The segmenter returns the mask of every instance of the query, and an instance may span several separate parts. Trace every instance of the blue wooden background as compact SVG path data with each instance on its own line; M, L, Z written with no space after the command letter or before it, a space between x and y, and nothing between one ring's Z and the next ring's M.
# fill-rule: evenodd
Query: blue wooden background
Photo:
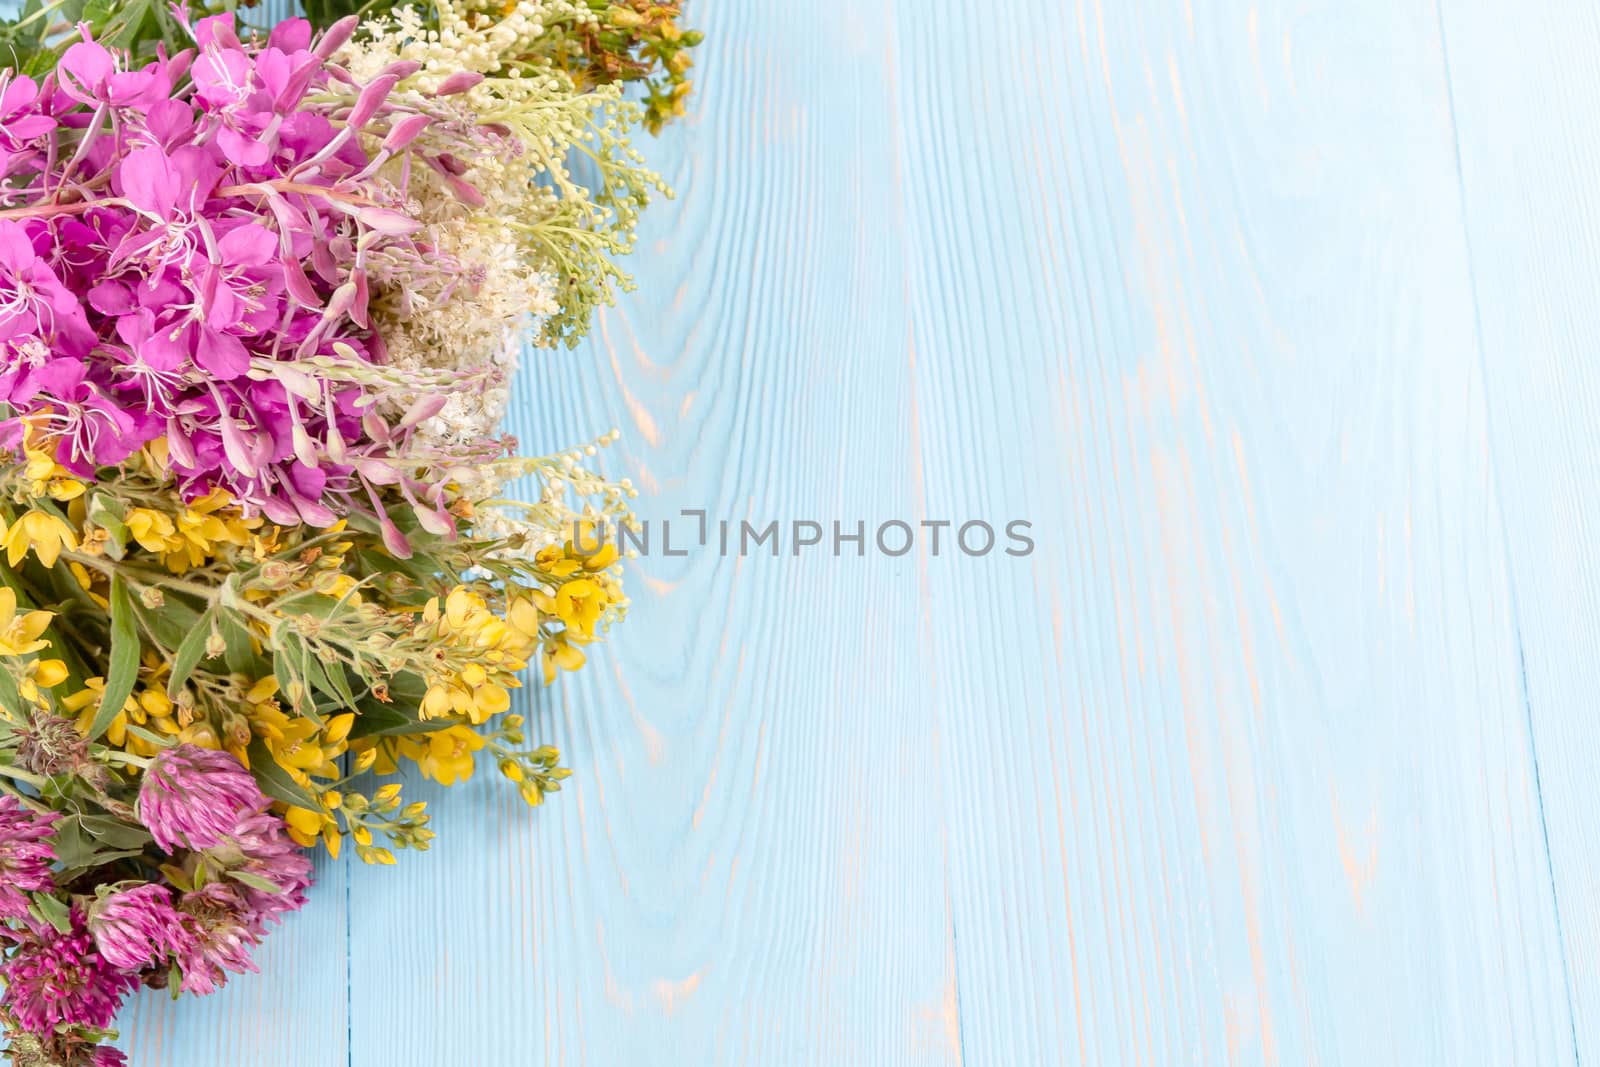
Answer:
M490 773L438 800L436 850L390 869L326 865L312 905L261 954L263 973L204 1003L143 999L124 1014L125 1043L138 1067L430 1067L441 1064L1562 1064L1600 1056L1600 915L1595 714L1600 626L1600 196L1595 195L1600 14L1588 0L1511 5L1480 0L1019 0L995 7L944 0L694 0L692 22L708 31L692 119L648 147L681 196L651 213L628 295L579 352L539 354L522 377L514 422L529 448L554 448L620 425L610 469L640 483L642 515L660 520L687 506L734 519L1031 519L1034 556L648 558L633 572L634 615L587 671L532 701L540 733L562 746L575 773L569 793L532 814Z

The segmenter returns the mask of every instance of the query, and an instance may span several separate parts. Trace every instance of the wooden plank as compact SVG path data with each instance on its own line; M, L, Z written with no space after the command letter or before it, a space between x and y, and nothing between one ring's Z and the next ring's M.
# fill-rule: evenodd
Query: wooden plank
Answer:
M1560 1063L1575 1058L1520 679L1516 622L1488 441L1442 51L1433 7L1378 0L1329 5L1034 0L992 20L904 6L895 24L901 182L914 310L906 372L916 379L925 510L938 518L1029 514L1041 528L1032 566L925 560L921 581L947 782L963 783L946 808L963 1041L969 1063Z
M1600 329L1600 271L1593 252L1600 243L1600 206L1595 197L1596 154L1589 132L1600 104L1594 57L1600 53L1600 12L1585 4L1538 5L1515 13L1479 4L1447 3L1441 9L1460 144L1461 177L1478 301L1480 339L1497 479L1501 493L1525 672L1525 698L1533 737L1574 1019L1572 1040L1590 1060L1600 1053L1600 899L1593 872L1600 841L1595 694L1600 691L1600 663L1595 654L1600 628L1600 437L1595 433L1600 384L1592 339Z
M538 354L523 379L516 428L531 448L554 448L620 423L629 435L615 467L638 481L657 520L690 506L735 519L1032 519L1038 550L1024 560L921 551L903 558L653 556L636 569L634 616L590 669L530 706L577 771L569 794L530 814L489 774L438 799L438 848L395 869L336 868L261 957L265 974L206 1002L141 1001L123 1018L136 1064L736 1063L1564 1063L1594 1045L1597 918L1584 864L1592 824L1583 698L1594 691L1595 568L1584 555L1597 504L1582 352L1591 209L1563 110L1586 115L1595 25L1572 8L1512 20L1454 5L1443 11L1462 143L1459 175L1438 13L1376 0L1281 12L1227 0L1019 0L999 19L953 3L768 5L702 0L695 22L711 31L695 120L650 148L684 195L653 217L637 263L641 284L579 354ZM351 1048L345 1049L343 878L349 875ZM1467 233L1483 322L1475 331Z
M353 872L354 1064L955 1063L957 1027L939 761L912 561L827 555L665 558L658 546L634 571L632 616L586 670L536 703L537 732L561 745L575 773L569 792L531 814L492 772L438 799L435 850L392 869ZM888 519L912 511L913 396L903 357L908 319L902 238L895 230L894 72L882 64L887 11L839 5L753 5L734 0L696 0L693 24L710 31L692 121L646 147L681 195L653 212L633 265L641 281L581 351L536 354L525 369L513 427L529 449L555 449L619 425L627 435L611 469L642 486L641 514L661 521L688 507L737 520ZM676 545L696 525L673 526Z

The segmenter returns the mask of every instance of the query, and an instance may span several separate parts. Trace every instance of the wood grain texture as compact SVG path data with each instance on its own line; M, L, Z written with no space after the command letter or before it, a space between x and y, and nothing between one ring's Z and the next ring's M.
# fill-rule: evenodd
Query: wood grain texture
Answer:
M140 1002L123 1017L134 1064L403 1067L449 1064L1563 1064L1600 1053L1600 906L1586 860L1597 835L1588 703L1596 688L1600 455L1582 339L1592 335L1597 221L1584 119L1596 109L1597 17L1575 3L1515 16L1480 1L1015 0L1000 14L947 0L801 3L695 0L693 22L707 32L693 117L647 148L681 195L649 215L629 294L577 353L529 353L513 419L527 450L555 450L618 424L626 436L608 464L641 485L640 513L658 521L691 507L734 520L1031 520L1038 550L1025 560L922 549L904 557L652 555L633 570L633 616L585 672L523 698L537 735L561 745L575 774L566 793L532 813L487 769L467 787L410 792L436 803L437 848L386 870L336 864L261 958L264 973L205 1003Z
M1594 194L1597 155L1589 133L1600 103L1594 58L1600 54L1600 12L1583 4L1548 4L1515 19L1487 5L1444 3L1441 8L1460 143L1461 180L1477 297L1480 357L1483 361L1496 475L1503 506L1525 675L1525 699L1537 757L1551 864L1569 979L1574 1042L1591 1060L1600 1050L1600 898L1593 871L1600 835L1594 695L1600 688L1595 636L1600 633L1600 436L1595 435L1600 383L1591 339L1600 324L1595 295L1600 277L1593 253L1600 238L1600 206Z
M634 611L615 643L541 705L535 720L564 751L576 777L558 801L530 815L500 781L478 781L439 804L436 850L398 870L354 873L354 1063L445 1063L462 1056L556 1064L687 1063L955 1063L959 1058L954 952L943 824L945 794L915 565L910 561L759 556L741 561L702 553L641 561L633 583ZM881 62L890 13L707 1L695 18L711 32L694 119L648 147L681 195L653 214L636 260L641 289L605 318L587 349L533 356L513 422L529 449L556 448L619 424L628 436L617 468L644 488L643 515L666 519L685 506L739 519L892 518L916 507L916 398L905 358L909 311L893 139L895 74Z
M355 872L353 1063L423 1064L525 1056L544 1063L1562 1063L1577 1056L1521 677L1521 650L1477 338L1444 51L1433 7L1371 2L1276 13L1239 4L1036 2L989 20L959 5L700 5L709 42L695 121L653 148L683 197L654 218L635 293L576 359L527 376L518 427L536 447L576 440L617 421L629 434L623 460L657 519L689 506L736 518L1031 519L1040 533L1033 558L649 559L638 569L635 616L592 672L556 691L543 719L578 771L573 793L531 819L485 782L441 807L442 850L400 872Z
M941 674L935 696L948 748L981 779L947 810L964 1040L969 1062L1557 1063L1574 1056L1519 675L1515 623L1487 440L1443 58L1434 10L1413 4L1278 5L1035 3L993 27L906 16L899 39L904 98L939 104L907 107L902 140L929 511L1034 509L1052 534L1030 573L931 564L926 616ZM999 76L992 57L1010 54L1014 73Z

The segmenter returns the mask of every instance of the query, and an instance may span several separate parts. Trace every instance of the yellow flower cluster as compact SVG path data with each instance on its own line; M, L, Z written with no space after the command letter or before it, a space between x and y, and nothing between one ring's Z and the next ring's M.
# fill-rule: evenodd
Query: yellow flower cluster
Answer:
M483 597L459 585L444 598L432 598L423 610L414 635L430 643L433 668L424 676L428 686L421 710L426 719L460 714L476 725L510 709L509 689L521 687L515 672L522 670L540 641L539 613L529 599L513 600L503 618L491 611Z
M34 499L45 497L64 502L77 498L85 492L86 485L63 466L57 463L48 446L33 432L26 443L24 452L25 460L19 480L27 496Z
M553 682L559 670L574 671L585 665L586 657L578 646L595 640L597 626L609 607L621 599L621 588L608 570L618 557L617 545L612 540L586 554L570 540L560 546L548 546L537 554L535 561L540 570L552 576L555 581L553 594L537 590L533 595L535 605L542 612L561 621L564 629L546 635L542 650L542 675L546 686ZM579 529L580 536L593 542L594 532L592 526Z
M380 775L397 773L399 756L412 760L425 778L446 786L469 780L475 771L475 755L488 742L483 735L468 726L455 725L421 735L384 739L368 752L375 753L375 768Z
M280 526L244 514L221 489L187 502L175 489L158 445L131 458L120 481L83 483L37 449L0 474L0 559L12 574L0 577L0 674L9 676L22 705L0 709L25 731L62 730L81 736L130 777L162 750L178 743L227 751L275 787L272 794L294 841L338 854L347 840L366 863L393 863L390 848L426 848L432 837L423 804L402 802L398 783L363 788L359 775L390 776L413 764L424 779L448 786L472 779L481 754L536 805L568 775L553 748L525 746L521 716L508 714L523 671L539 660L545 681L585 664L584 648L625 612L615 545L530 547L577 518L547 493L518 536L480 526L469 495L452 508L468 536L460 541L410 533L413 557L403 562L373 524L346 520L325 528ZM586 497L603 494L610 515L625 491L579 469L566 455L527 468ZM112 647L131 640L138 651L133 663L112 653ZM59 618L28 603L75 603ZM596 539L591 525L575 532L581 545ZM435 583L446 574L461 576L441 589Z
M25 513L9 524L0 519L0 544L5 548L7 565L15 569L31 550L45 567L53 567L62 550L75 551L79 545L76 533L72 526L59 516L37 509Z
M277 678L270 676L255 683L245 694L249 736L262 740L274 761L305 787L312 787L311 777L334 778L340 774L336 761L348 749L348 738L355 721L353 713L338 714L321 721L287 714L275 698L279 690ZM248 765L248 755L236 752L244 762Z
M231 498L225 490L217 489L171 514L146 506L129 509L123 520L131 537L141 548L159 557L172 573L182 575L192 568L202 566L224 545L243 547L251 544L253 534L263 525L261 518L247 518L231 506Z
M210 748L218 748L215 732L204 722L196 723L190 714L180 715L160 682L168 667L156 653L148 651L142 656L146 684L135 693L129 695L104 734L111 744L140 756L151 757L167 744L153 738L166 738ZM61 704L63 710L76 715L79 729L88 735L105 697L105 678L97 676L85 679L83 687L63 698Z
M48 647L49 642L41 638L54 616L52 612L36 610L19 613L16 592L8 586L0 585L0 656L15 657L25 656Z

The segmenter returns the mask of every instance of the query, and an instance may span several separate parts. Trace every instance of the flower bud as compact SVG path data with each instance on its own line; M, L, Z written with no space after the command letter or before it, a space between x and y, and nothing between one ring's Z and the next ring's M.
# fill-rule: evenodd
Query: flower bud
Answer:
M437 96L447 96L465 92L475 87L484 80L484 74L470 71L461 71L449 76L441 83L436 91Z
M398 81L402 81L412 76L422 69L422 63L412 60L397 60L389 64L379 73L383 76L392 76Z
M433 121L432 117L422 114L412 114L401 119L392 126L382 145L382 150L393 153L401 151L414 141Z
M376 78L362 90L347 120L348 128L359 129L365 126L377 112L400 79L386 74Z
M358 16L349 15L333 24L322 36L313 51L318 58L325 60L329 58L347 43L353 35L359 23Z

